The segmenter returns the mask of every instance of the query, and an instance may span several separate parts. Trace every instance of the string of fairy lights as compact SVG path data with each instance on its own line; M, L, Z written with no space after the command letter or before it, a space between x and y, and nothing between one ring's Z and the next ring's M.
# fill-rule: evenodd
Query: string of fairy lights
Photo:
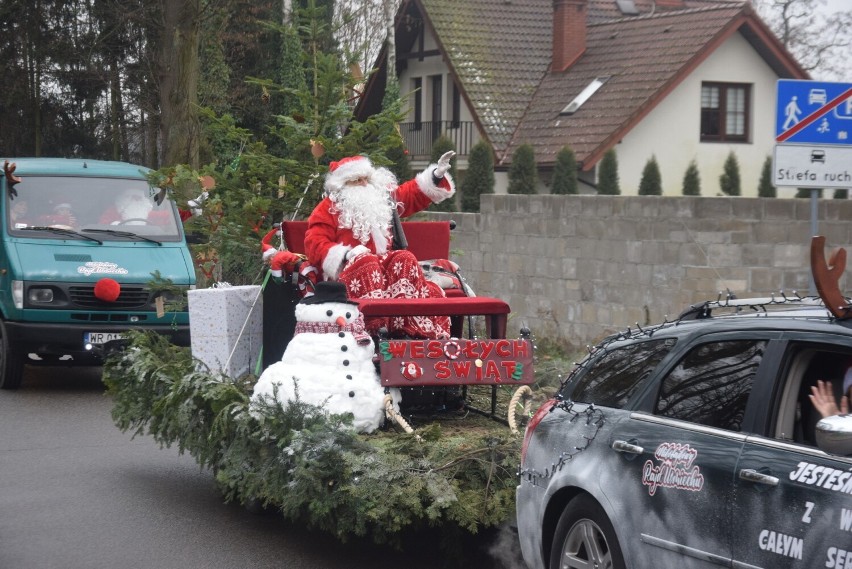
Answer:
M568 450L561 452L550 468L541 472L531 468L522 468L518 470L518 475L522 481L526 481L536 486L541 486L567 463L590 446L605 422L603 413L594 404L590 404L583 411L574 411L575 402L569 400L560 402L552 408L550 412L560 410L572 415L568 422L572 423L584 417L586 425L594 428L590 435L583 434L584 443L580 446L575 446Z

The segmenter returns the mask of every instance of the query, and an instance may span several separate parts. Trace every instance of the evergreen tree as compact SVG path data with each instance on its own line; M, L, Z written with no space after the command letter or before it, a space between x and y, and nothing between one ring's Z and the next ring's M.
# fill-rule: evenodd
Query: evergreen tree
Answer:
M692 160L689 165L685 173L683 180L682 192L684 196L700 196L700 174L695 160Z
M533 194L537 193L537 166L535 161L534 150L531 144L526 143L519 146L514 153L508 174L509 179L508 194Z
M398 129L392 136L392 140L389 141L390 145L386 152L386 156L391 162L389 168L394 174L399 182L403 182L411 179L414 175L405 145L405 142ZM395 77L392 77L387 81L385 95L383 101L382 108L392 109L399 102L400 94L399 84ZM455 168L454 163L452 168Z
M848 194L849 190L847 189L836 189L834 192L833 199L848 199Z
M441 156L448 151L455 150L455 146L452 140L442 134L434 142L431 150L430 163L435 164ZM448 212L457 211L456 200L456 195L455 197L446 199L440 203L431 205L429 209L432 211L441 211ZM449 173L453 180L456 181L456 160L455 157L451 160L451 165Z
M798 188L795 197L798 198L810 198L813 190L812 188ZM823 195L823 189L817 189L817 198L821 199Z
M617 157L615 149L608 149L604 154L599 166L598 181L598 194L603 195L621 195L619 181Z
M387 100L382 111L363 122L356 121L348 101L355 80L345 60L338 53L326 53L315 49L300 58L302 70L310 74L312 80L301 82L301 87L280 85L269 79L247 79L258 91L268 93L272 101L280 97L289 97L292 104L289 114L272 116L263 133L258 133L242 127L239 119L227 114L217 115L207 108L200 111L213 156L221 157L221 162L207 165L199 172L184 165L171 166L152 173L151 182L158 187L167 184L180 205L199 194L198 177L201 173L214 175L216 188L204 206L205 211L217 211L222 217L204 215L186 221L187 231L206 237L206 242L192 246L195 258L216 258L221 269L217 277L232 283L245 284L257 275L257 241L274 223L284 218L305 218L322 197L322 177L329 162L353 155L368 155L377 166L389 166L394 148L402 148L397 126L403 117L401 100ZM287 148L286 154L270 153L271 148ZM322 28L305 24L303 32ZM321 41L299 44L319 47ZM198 280L203 287L205 281L202 275Z
M272 109L280 115L290 116L301 111L299 99L294 93L302 92L307 90L307 83L305 61L306 54L303 50L299 34L293 25L283 25L279 27L281 35L281 54L279 58L278 73L278 80L282 89L280 93L272 99Z
M741 185L738 161L734 153L730 152L724 164L723 173L720 177L720 189L724 195L733 196L741 196Z
M661 179L661 175L658 164L653 154L646 164L643 170L638 191L638 195L662 195Z
M480 212L480 195L485 194L494 194L494 165L491 147L482 139L471 150L468 163L468 169L460 187L462 211L467 212Z
M758 197L777 197L777 191L775 187L772 183L772 157L767 156L762 167L761 176L759 181L758 192Z
M551 188L551 193L557 195L578 193L577 166L575 156L573 152L569 147L565 146L559 152L556 157Z

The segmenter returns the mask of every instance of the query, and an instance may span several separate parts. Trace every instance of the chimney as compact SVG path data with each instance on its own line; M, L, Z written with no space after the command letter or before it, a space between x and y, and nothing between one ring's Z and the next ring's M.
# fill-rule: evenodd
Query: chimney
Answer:
M553 50L551 71L556 72L562 72L575 62L586 49L587 0L553 0Z

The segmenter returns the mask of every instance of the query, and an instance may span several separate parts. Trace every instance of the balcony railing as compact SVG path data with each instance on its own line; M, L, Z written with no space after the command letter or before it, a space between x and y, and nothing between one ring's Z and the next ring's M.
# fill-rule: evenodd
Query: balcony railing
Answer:
M471 147L479 140L479 136L472 121L466 122L442 121L400 123L400 129L406 145L411 160L421 160L428 161L431 155L434 142L443 134L454 142L455 148L458 157L465 157L469 155Z

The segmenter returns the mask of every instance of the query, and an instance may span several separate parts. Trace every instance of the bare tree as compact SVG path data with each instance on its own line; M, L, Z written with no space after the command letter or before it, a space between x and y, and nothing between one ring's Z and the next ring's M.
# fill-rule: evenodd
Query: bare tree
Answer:
M369 70L374 63L388 31L387 14L390 13L391 29L393 20L398 4L398 0L338 0L335 20L336 36L342 48L346 53L354 55L359 65L361 70Z
M395 36L395 15L397 8L397 4L396 0L382 0L383 7L384 25L386 32L387 66L387 82L396 82Z
M852 48L852 11L843 10L830 14L825 10L826 0L752 0L758 12L780 40L797 59L802 66L816 78L829 80L846 79L850 71L849 53Z

